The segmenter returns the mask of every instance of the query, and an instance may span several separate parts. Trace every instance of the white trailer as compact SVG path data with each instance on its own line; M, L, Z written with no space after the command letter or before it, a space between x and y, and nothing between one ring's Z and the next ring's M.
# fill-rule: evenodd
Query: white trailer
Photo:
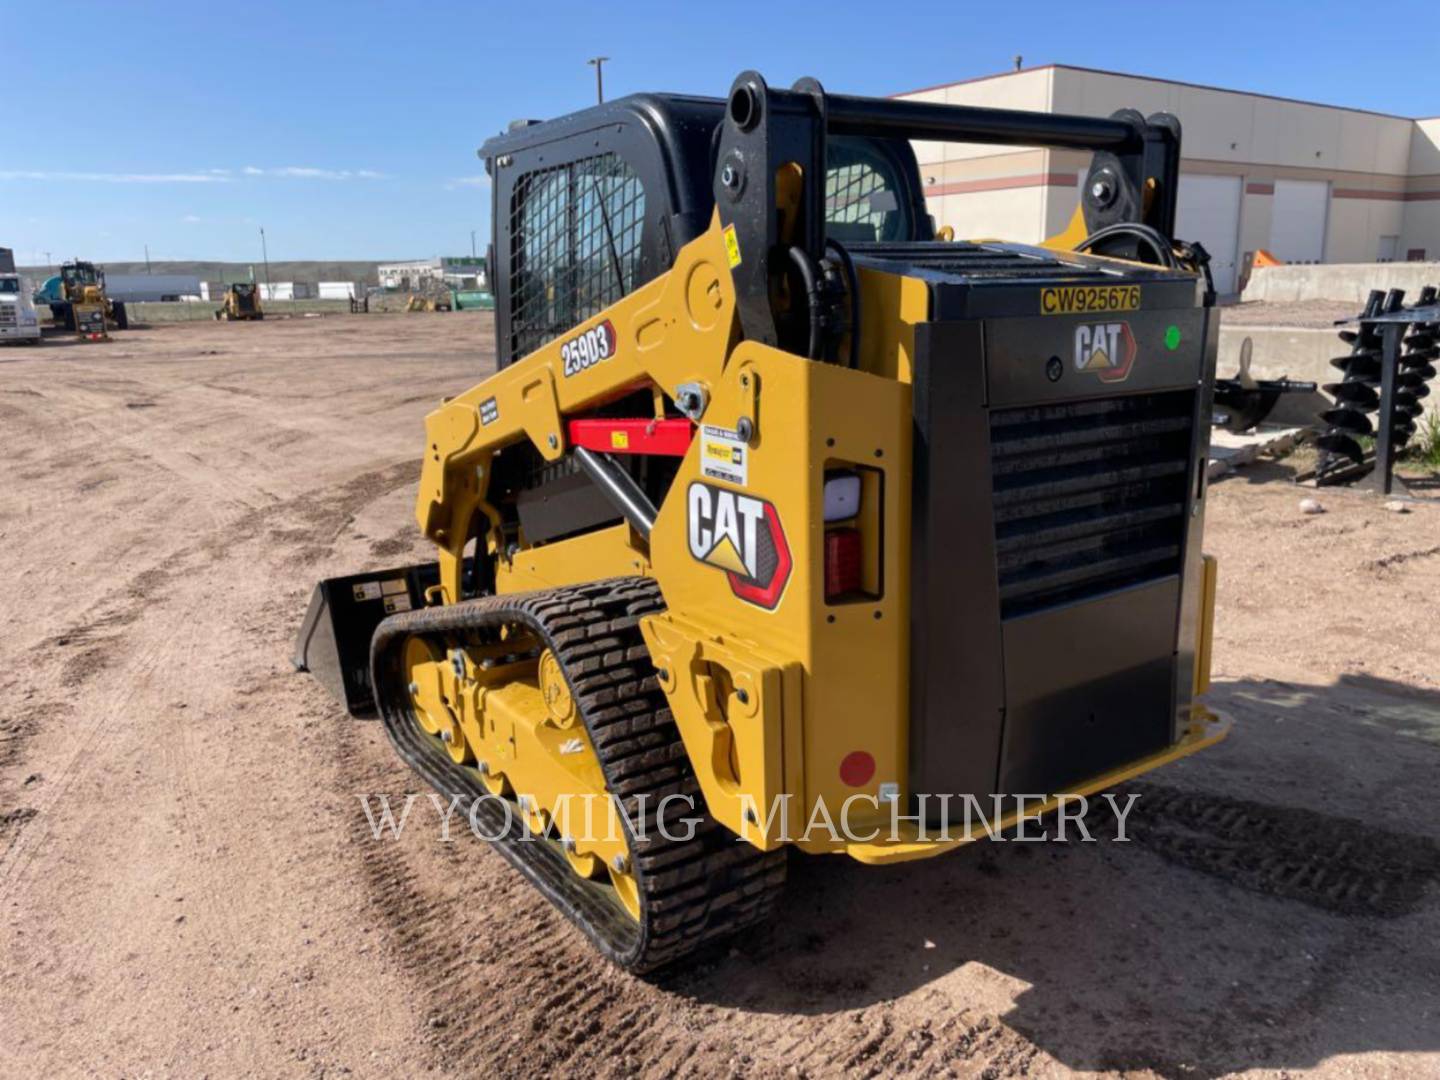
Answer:
M199 296L201 283L197 275L176 274L110 273L106 275L106 294L112 301L127 302L152 302L175 301L191 296Z

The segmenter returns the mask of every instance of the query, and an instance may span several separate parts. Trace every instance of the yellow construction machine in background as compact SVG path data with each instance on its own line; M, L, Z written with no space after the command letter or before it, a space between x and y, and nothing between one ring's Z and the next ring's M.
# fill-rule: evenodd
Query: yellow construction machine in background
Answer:
M252 282L238 282L228 286L223 297L222 306L214 312L214 318L218 321L237 321L264 320L259 288Z

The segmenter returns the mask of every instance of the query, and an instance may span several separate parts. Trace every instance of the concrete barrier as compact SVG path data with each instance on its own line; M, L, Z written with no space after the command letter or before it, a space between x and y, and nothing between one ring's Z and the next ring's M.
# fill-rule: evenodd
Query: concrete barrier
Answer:
M1341 380L1341 373L1329 363L1332 358L1344 355L1350 350L1338 337L1338 328L1308 328L1244 325L1226 327L1222 309L1217 358L1217 375L1230 378L1238 372L1241 348L1246 337L1252 341L1251 374L1258 379L1289 377L1298 380L1313 381L1320 385ZM1318 413L1334 404L1327 395L1287 394L1282 397L1270 419L1281 424L1318 424ZM1433 394L1424 401L1428 412L1440 412L1440 394Z
M221 306L220 301L196 301L192 302L138 302L126 304L129 317L137 323L148 324L213 320L214 314ZM268 318L314 314L349 314L350 308L348 300L317 300L294 301L262 301L263 310Z
M1414 301L1424 285L1440 286L1440 262L1294 265L1254 268L1241 297L1243 301L1289 302L1320 299L1355 303L1357 312L1373 289L1403 288L1408 300Z

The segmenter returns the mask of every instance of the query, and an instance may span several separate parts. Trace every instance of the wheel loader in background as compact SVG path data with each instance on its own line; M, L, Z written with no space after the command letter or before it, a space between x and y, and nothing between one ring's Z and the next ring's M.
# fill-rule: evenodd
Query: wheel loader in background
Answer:
M50 307L54 324L87 335L104 337L109 328L128 330L128 310L123 302L111 300L107 294L104 269L86 261L75 260L62 265L60 273L48 279L36 295L36 303L46 303Z
M237 321L264 320L264 314L258 287L252 282L237 282L229 285L225 292L221 307L214 312L214 316L217 321Z
M991 796L1043 792L1046 811L1063 795L1092 793L1215 743L1227 726L1198 699L1207 686L1215 565L1200 553L1218 316L1195 250L1172 240L1181 140L1176 120L1125 110L1105 119L830 95L811 79L780 91L752 72L740 75L726 99L640 94L544 123L518 123L480 148L492 179L498 372L428 415L416 514L437 562L321 582L304 619L295 657L358 715L378 713L396 750L618 965L649 971L762 920L784 883L787 847L881 864L937 855L986 834L978 827L940 833L947 795L1005 808L997 829L1021 816ZM997 241L937 242L910 139L1089 149L1081 205L1067 231L1038 247ZM809 829L818 809L846 829Z

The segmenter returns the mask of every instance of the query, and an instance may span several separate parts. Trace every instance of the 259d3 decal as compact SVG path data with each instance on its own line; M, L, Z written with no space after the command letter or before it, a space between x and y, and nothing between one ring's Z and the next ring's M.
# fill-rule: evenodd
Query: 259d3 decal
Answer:
M687 493L687 534L690 553L698 561L726 572L732 592L740 599L769 610L778 606L793 565L793 560L776 508L769 501L700 482L693 482Z
M613 356L616 350L617 338L613 323L608 319L560 345L564 376L569 377L584 371Z

